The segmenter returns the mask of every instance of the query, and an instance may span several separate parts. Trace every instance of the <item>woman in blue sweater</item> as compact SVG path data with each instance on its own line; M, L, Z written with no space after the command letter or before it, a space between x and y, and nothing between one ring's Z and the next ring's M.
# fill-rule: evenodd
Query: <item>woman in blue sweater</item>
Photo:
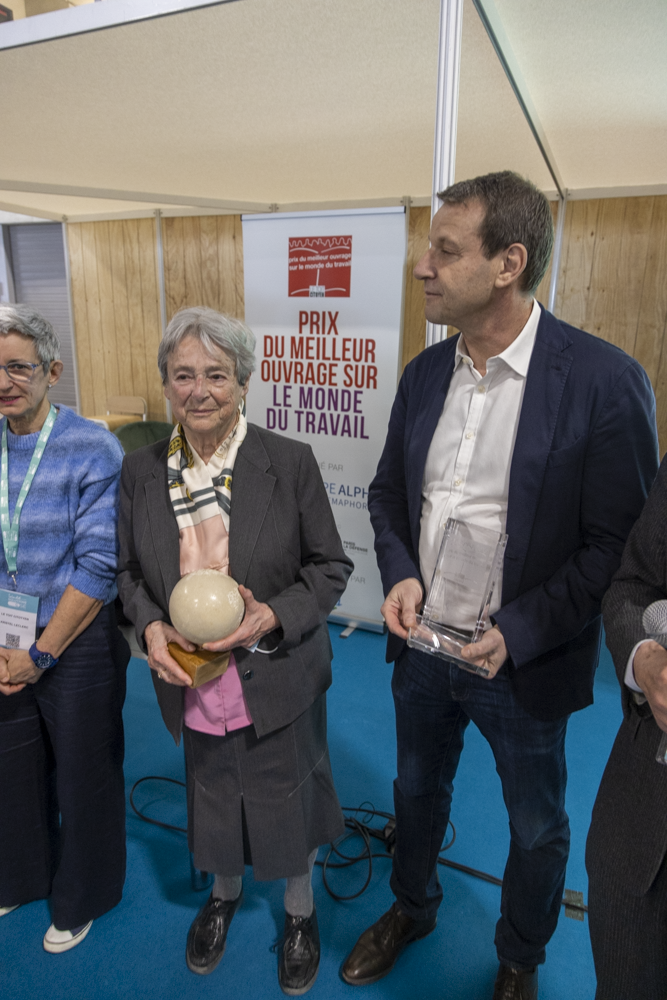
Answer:
M0 917L33 900L50 897L52 922L43 939L44 950L54 953L68 950L82 941L95 919L120 902L125 872L125 847L122 709L129 649L116 626L114 603L117 556L116 526L122 449L114 436L64 406L52 406L47 393L62 374L58 341L49 323L27 306L0 305L0 535Z

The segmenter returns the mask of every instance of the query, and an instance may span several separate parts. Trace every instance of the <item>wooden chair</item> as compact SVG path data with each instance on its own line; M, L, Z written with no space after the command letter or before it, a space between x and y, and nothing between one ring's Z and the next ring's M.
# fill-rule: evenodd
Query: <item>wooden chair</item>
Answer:
M118 396L107 397L107 415L124 414L141 415L143 421L147 420L147 402L143 397L135 396Z
M105 415L96 415L88 418L104 426L112 432L140 416L142 421L147 421L147 402L143 397L135 396L119 396L107 397L107 411Z

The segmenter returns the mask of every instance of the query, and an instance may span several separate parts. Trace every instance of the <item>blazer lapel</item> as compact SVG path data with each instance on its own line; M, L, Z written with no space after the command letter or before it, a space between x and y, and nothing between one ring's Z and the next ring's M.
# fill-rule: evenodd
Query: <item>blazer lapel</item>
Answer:
M150 528L156 559L161 573L167 606L171 592L180 578L179 539L179 531L170 501L168 489L166 447L153 468L153 479L147 479L144 487Z
M412 541L415 554L419 551L422 486L425 466L430 445L441 415L453 373L453 365L458 335L442 343L442 350L432 349L430 364L424 380L423 393L417 408L415 420L406 445L407 454L405 459L407 469L406 484Z
M529 544L538 502L567 377L573 359L564 352L571 342L556 319L543 309L529 366L510 472L507 521L508 544L504 560L502 601L506 603L516 597Z
M266 471L270 466L270 459L253 427L249 425L246 437L238 452L233 471L229 542L230 573L237 583L245 585L252 556L273 492L276 479Z

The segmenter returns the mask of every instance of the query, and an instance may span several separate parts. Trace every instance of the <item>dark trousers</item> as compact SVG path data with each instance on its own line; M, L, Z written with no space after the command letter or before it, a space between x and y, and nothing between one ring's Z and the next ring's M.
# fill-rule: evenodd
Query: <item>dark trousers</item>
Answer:
M122 717L129 649L116 626L114 604L104 606L92 624L66 649L57 665L17 694L0 698L0 905L9 906L51 896L53 922L59 930L71 929L100 916L120 901L125 874L125 811L123 769L124 743Z
M515 700L504 669L492 680L483 679L441 659L406 648L395 664L392 686L396 710L398 773L394 788L397 835L391 885L403 912L418 920L435 915L443 896L437 873L437 861L449 819L453 785L467 725L472 719L489 743L494 754L510 822L511 841L501 898L501 917L497 924L495 942L500 961L519 968L530 968L545 961L545 946L555 930L559 914L569 847L569 823L564 807L566 776L564 747L567 719L545 722L530 717Z
M664 1000L667 996L667 865L664 861L655 882L644 896L632 895L621 886L612 867L605 871L602 865L598 874L589 880L588 904L589 908L589 927L597 978L596 1000Z
M624 719L617 734L595 803L586 848L586 865L589 877L588 900L588 920L597 980L596 1000L665 1000L667 996L667 862L665 858L667 789L667 769L656 762L655 757L662 734L650 714L647 704Z

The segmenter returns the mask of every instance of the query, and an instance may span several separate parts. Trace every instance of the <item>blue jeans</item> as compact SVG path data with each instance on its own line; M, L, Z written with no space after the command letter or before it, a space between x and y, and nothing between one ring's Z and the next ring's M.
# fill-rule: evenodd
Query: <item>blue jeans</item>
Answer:
M567 718L543 722L528 715L515 700L505 668L490 681L441 660L406 647L396 662L392 682L396 713L398 773L394 786L397 840L390 884L402 911L417 920L435 916L443 895L437 873L437 861L449 818L454 779L463 745L464 730L472 719L492 747L510 821L511 841L501 898L501 917L497 924L495 942L499 961L525 970L545 961L545 946L554 932L559 914L569 847L569 823L565 808L566 768L564 748Z

